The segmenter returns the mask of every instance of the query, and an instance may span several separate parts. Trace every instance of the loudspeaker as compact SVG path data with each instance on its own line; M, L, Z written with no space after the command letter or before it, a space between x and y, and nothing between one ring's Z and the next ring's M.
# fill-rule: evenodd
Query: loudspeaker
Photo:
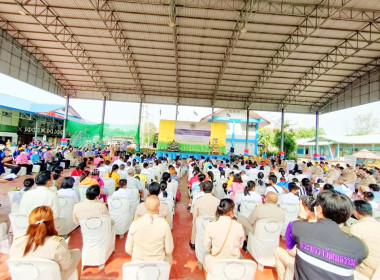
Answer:
M230 152L233 153L234 153L234 147L230 147Z
M157 142L154 142L153 144L153 148L157 148Z

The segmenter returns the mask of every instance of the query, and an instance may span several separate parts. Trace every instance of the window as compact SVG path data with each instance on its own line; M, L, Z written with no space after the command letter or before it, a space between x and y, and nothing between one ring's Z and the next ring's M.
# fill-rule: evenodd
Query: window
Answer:
M12 112L4 111L2 111L2 117L5 117L12 118Z

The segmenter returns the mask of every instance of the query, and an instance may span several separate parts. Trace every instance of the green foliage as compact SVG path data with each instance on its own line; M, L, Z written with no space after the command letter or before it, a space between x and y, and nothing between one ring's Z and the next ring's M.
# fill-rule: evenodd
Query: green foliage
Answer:
M144 146L152 146L154 142L157 142L157 133L156 135L157 130L156 126L152 123L150 122L146 124L145 123L143 130L143 140Z
M297 139L306 138L310 138L315 137L316 129L314 128L300 128L293 130L294 134L294 138ZM323 128L319 128L319 135L325 135L325 130L324 132Z
M264 153L268 153L269 151L273 151L274 147L274 141L275 133L273 129L269 128L263 128L259 130L259 143L265 146L265 147L260 148L263 150L260 152Z
M287 157L291 156L296 149L296 141L293 134L288 132L284 132L284 150L286 157ZM277 132L274 138L274 143L276 147L278 147L279 151L281 148L281 132Z
M369 113L365 114L358 115L354 118L354 122L352 127L351 130L351 135L365 135L375 131L378 127L378 121L379 121L372 113Z

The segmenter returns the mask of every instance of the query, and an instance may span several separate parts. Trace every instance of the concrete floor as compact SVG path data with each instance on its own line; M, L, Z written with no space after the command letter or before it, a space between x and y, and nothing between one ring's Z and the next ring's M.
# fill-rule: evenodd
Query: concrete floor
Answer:
M187 279L201 280L205 279L205 275L204 271L198 269L195 252L191 250L188 244L190 239L192 222L192 217L190 213L187 209L188 201L186 179L181 179L180 188L182 195L182 200L176 206L176 212L173 221L173 235L175 244L175 248L173 254L173 264L171 268L170 279L184 280ZM104 269L99 271L98 267L85 267L81 275L81 279L106 280L111 280L122 279L122 265L126 262L130 262L130 256L125 252L124 248L126 239L126 235L121 239L116 237L116 249L107 262ZM0 208L0 218L6 218L10 210L9 202L7 192L12 188L21 186L24 179L31 176L24 176L11 182L0 185L0 202L2 205ZM70 234L71 238L70 237L69 248L82 248L82 241L80 228L78 228ZM271 280L277 278L274 270L270 268L265 268L264 271L257 270L255 280ZM0 280L10 280L10 278L5 260L8 259L8 255L0 254ZM251 255L242 251L242 255L247 259L252 259ZM68 176L71 174L71 170L65 170L64 175Z

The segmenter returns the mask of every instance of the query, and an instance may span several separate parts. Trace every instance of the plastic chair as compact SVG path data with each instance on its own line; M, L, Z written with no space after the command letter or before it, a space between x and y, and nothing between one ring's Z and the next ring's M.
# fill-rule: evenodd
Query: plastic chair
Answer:
M84 186L79 186L78 190L79 189L80 202L81 201L87 200L86 199L86 194L87 188L90 186L88 186L82 185Z
M41 280L50 280L52 279L57 280L61 279L60 269L58 264L52 260L42 259L26 259L10 259L6 261L9 268L10 273L12 280L22 280L26 279L25 275L28 275L28 279ZM78 280L78 274L76 268L73 273L68 280Z
M24 214L16 213L10 213L9 216L10 221L13 234L14 239L15 238L25 235L29 225L28 218L28 216Z
M25 258L21 259L10 259L6 261L9 268L10 273L12 280L22 280L26 279L43 280L60 280L61 278L60 269L58 263L51 260L43 259L30 259Z
M2 222L1 224L0 222L0 241L5 240L3 239L7 238L8 234L7 236L7 231L8 229L7 224L6 222Z
M267 219L262 219L257 222L255 226L255 233L253 234L249 231L247 248L250 253L254 259L258 262L259 266L259 270L262 270L264 266L274 267L275 265L274 251L279 245L279 239L282 227L282 223L278 222L271 221Z
M8 197L10 202L11 208L11 213L14 213L19 211L20 202L23 194L23 192L17 191L9 191L8 193Z
M224 179L217 179L215 186L214 193L215 197L217 197L219 199L223 199L225 196L226 195L223 188L223 183L227 180L223 178Z
M32 172L35 173L39 173L40 171L41 166L37 164L35 164L34 166L33 164Z
M169 194L173 197L176 197L177 190L179 185L177 181L175 180L171 181L171 182L167 184L167 190L166 190L168 194Z
M123 280L131 279L140 280L168 280L169 278L171 268L168 262L162 261L138 261L134 262L124 263L122 268L123 276Z
M215 261L212 268L212 272L207 274L207 280L228 280L233 279L246 280L250 280L254 279L256 274L257 266L256 262L251 260L231 259L222 259Z
M111 226L111 217L107 215L102 215L98 217L93 217L84 219L80 219L80 223L82 234L83 243L82 252L82 271L84 266L99 266L99 269L103 269L106 262L115 249L115 233Z
M251 201L243 201L240 206L240 212L238 212L238 216L243 216L247 218L249 217L249 216L254 210L257 207L258 203Z
M123 238L125 233L127 232L133 220L133 216L130 210L130 200L125 198L119 197L115 197L111 196L109 197L108 198L108 205L111 218L114 221L115 229L116 234L120 236L120 238Z
M203 243L204 241L204 231L206 227L210 221L215 221L215 216L208 216L204 215L206 216L200 216L196 218L196 229L195 246L195 250L196 256L200 265L203 265L205 251Z
M108 189L108 196L111 196L115 191L115 180L112 178L104 178L103 177L104 187Z
M26 170L27 171L26 167L21 167L18 173L17 174L18 177L23 176L27 175L26 174Z
M285 210L285 219L282 227L281 236L285 238L285 234L288 224L293 221L297 220L297 218L299 214L299 204L281 204L280 207Z
M357 280L379 280L380 278L380 266L378 266L371 278L369 278L359 272L355 270L354 273L354 279Z
M65 220L65 226L59 231L59 235L66 235L68 234L78 227L78 225L73 222L73 210L75 203L74 199L70 197L62 196L58 196L59 203L61 208L61 211L59 217Z

